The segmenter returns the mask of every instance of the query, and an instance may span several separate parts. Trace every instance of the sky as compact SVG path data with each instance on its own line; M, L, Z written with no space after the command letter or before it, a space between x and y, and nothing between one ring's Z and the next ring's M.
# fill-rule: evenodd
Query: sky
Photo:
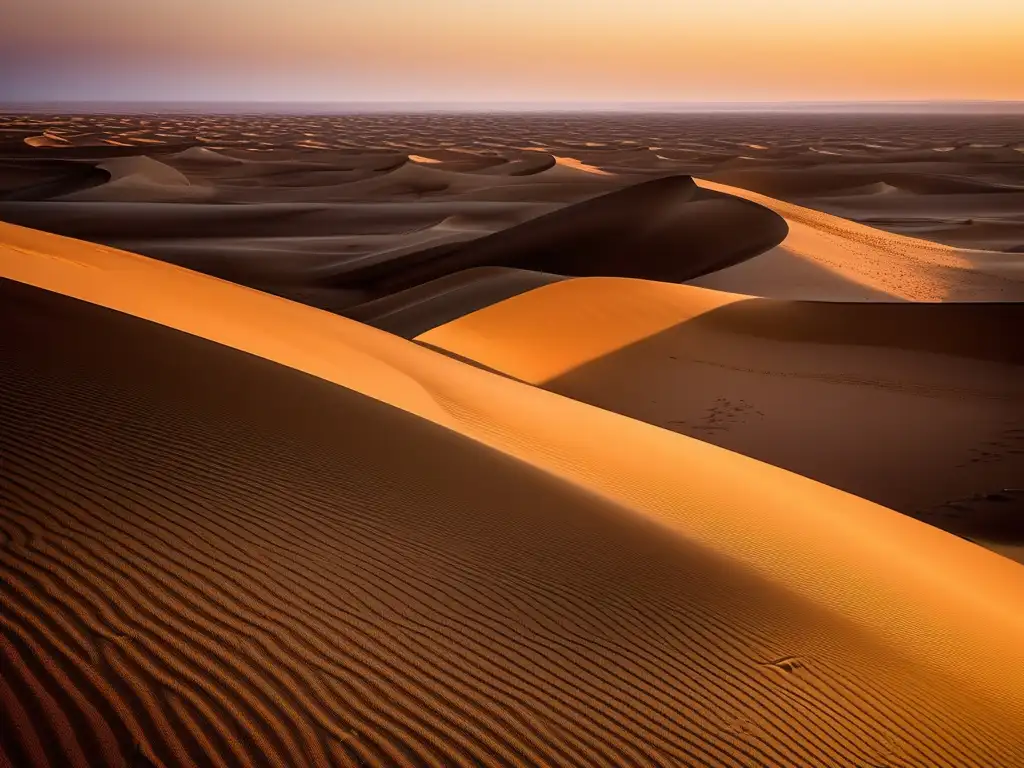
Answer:
M0 33L0 102L53 101L376 102L548 102L553 103L1024 100L1024 0L31 0L16 0L5 8Z

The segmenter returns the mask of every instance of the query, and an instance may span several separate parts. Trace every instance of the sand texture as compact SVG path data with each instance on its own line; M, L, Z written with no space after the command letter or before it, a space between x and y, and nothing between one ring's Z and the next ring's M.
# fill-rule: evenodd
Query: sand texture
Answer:
M779 246L735 266L692 282L696 285L775 298L881 301L1020 301L1024 296L1019 256L1006 256L988 251L961 249L883 230L737 188L700 180L701 188L736 196L760 204L785 219L788 233Z
M523 381L775 464L958 532L978 541L1014 546L1024 542L1021 504L1005 494L1024 478L1024 346L1007 330L1024 324L1024 303L952 303L946 304L807 302L758 299L693 287L631 280L592 278L565 281L512 298L421 334L418 341ZM991 512L974 520L958 505L991 497Z
M8 226L3 228L4 341L4 555L6 680L11 761L121 765L136 747L158 765L215 755L226 764L386 764L777 765L892 763L986 766L1023 760L1024 568L893 511L719 448L484 372L350 320L127 254ZM588 283L568 281L523 296Z
M1019 127L996 118L603 116L106 117L4 116L0 153L0 766L331 766L523 766L1013 768L1024 761L1024 350L1009 330L1024 325L1018 229ZM882 222L850 201L889 198L930 224ZM986 221L956 224L965 206Z
M369 318L375 310L355 308L464 268L497 267L575 276L618 276L682 282L781 245L767 255L702 279L701 285L743 293L793 299L997 301L1019 299L1024 245L1024 146L1018 116L826 115L504 115L181 116L0 115L0 220L131 250L328 310ZM432 300L443 323L465 300ZM686 177L706 179L695 189Z

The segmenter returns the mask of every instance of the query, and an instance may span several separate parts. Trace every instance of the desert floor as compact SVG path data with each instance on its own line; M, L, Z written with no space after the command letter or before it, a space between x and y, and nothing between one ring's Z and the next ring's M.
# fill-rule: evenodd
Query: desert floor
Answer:
M0 639L0 765L149 766L1013 766L1024 765L1024 203L1024 136L1017 116L629 115L191 116L0 115Z

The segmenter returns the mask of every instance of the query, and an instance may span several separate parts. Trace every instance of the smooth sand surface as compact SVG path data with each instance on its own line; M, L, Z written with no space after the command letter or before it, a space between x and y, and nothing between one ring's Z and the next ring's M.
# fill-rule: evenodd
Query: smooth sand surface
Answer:
M765 251L783 240L787 231L784 220L764 206L699 188L689 176L669 176L635 185L544 214L513 227L466 242L449 242L428 250L419 250L395 256L393 252L372 264L360 264L361 278L387 294L406 289L472 267L507 267L574 276L606 275L684 281L731 265Z
M135 746L155 764L183 764L194 758L254 764L506 765L825 764L998 765L1022 761L1024 718L1024 569L1008 560L892 511L714 446L487 373L353 321L123 252L5 225L0 228L5 320L3 431L5 461L4 557L5 716L19 728L8 754L80 765L125 764ZM570 281L539 288L495 307L569 286L601 281Z
M564 281L517 296L424 333L416 340L531 384L766 461L988 543L1020 544L1019 508L1008 497L972 523L969 511L955 512L958 504L1003 494L1024 476L1024 348L1005 330L1024 323L1024 305L1018 303L888 304L777 301L644 281L595 278Z
M87 201L108 202L127 201L178 202L212 196L213 190L191 182L185 175L171 166L148 156L112 158L95 166L100 170L107 172L109 178L106 183L75 191L55 198L70 201Z
M817 300L1004 301L1024 300L1024 275L1009 273L988 253L957 248L889 232L742 189L698 179L700 187L750 200L780 215L789 227L788 235L778 247L738 265L692 282L698 286L767 297Z
M543 272L502 267L476 267L467 269L361 304L346 312L346 316L372 326L406 338L412 338L435 327L534 288L567 278Z

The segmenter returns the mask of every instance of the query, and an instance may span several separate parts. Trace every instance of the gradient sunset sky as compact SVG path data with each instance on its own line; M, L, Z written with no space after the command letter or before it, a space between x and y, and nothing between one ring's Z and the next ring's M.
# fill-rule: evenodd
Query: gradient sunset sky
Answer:
M0 101L175 101L656 102L874 100L1024 100L1024 0L573 0L115 0L25 0L5 7L0 34Z

